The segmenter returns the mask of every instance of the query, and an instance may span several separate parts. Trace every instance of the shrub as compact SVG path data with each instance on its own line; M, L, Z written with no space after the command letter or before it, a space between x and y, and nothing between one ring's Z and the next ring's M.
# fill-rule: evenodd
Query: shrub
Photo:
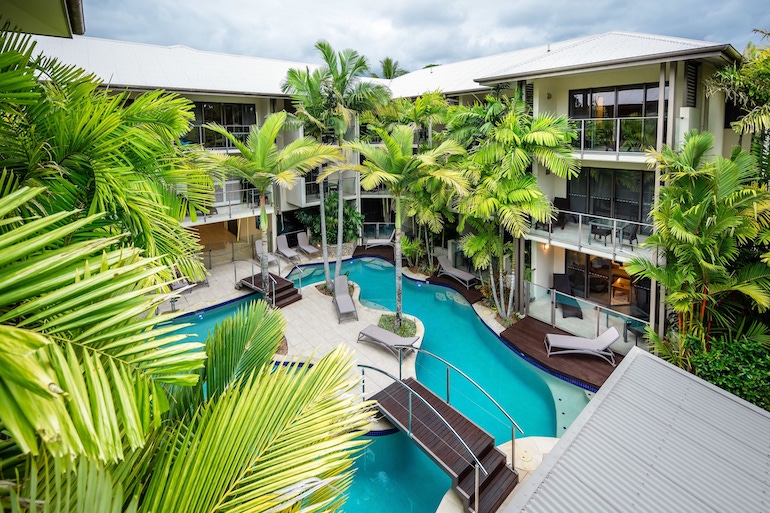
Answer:
M394 314L390 314L386 315L382 315L378 323L378 326L389 331L393 332L402 337L413 337L416 333L416 324L413 320L406 318L402 318L402 323L399 330L394 330L395 316Z
M703 379L764 409L770 409L770 352L758 342L751 340L744 336L736 340L721 338L713 340L709 351L698 351L691 358L693 372Z
M350 242L356 240L361 232L363 224L364 216L356 210L356 208L348 202L345 202L343 208L343 236L344 242ZM337 240L337 229L338 195L334 192L325 197L325 209L327 236L327 244L336 244ZM311 237L316 240L320 240L320 234L321 218L319 208L308 208L296 211L295 215L297 219L311 230Z

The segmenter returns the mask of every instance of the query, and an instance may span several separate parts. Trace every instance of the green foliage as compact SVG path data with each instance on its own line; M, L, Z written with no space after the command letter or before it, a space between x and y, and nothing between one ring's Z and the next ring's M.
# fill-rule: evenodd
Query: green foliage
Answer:
M361 232L364 220L364 215L357 211L353 204L345 202L343 206L343 242L351 242L356 240ZM334 192L325 197L325 207L327 231L327 244L336 244L337 225L337 212L338 194ZM311 230L311 237L317 240L321 238L321 215L319 210L315 209L304 209L295 211L295 215L298 220Z
M395 325L396 316L392 314L382 315L378 322L378 326L394 333L402 337L413 337L416 333L416 324L413 320L406 318L402 318L400 327L396 328Z
M692 369L695 374L711 383L748 401L766 410L770 410L770 351L759 343L743 336L736 340L727 336L714 339L709 351L696 351L691 358Z
M77 238L106 236L117 233L127 233L126 242L143 249L145 257L160 257L167 266L174 266L185 275L196 280L204 279L205 269L196 254L199 250L197 239L179 222L188 212L194 219L196 209L207 210L213 198L213 183L216 175L206 154L196 147L181 147L178 139L188 132L193 115L191 102L175 94L153 91L129 99L129 92L109 91L94 75L41 56L33 59L34 45L29 38L3 31L0 35L0 111L0 167L9 171L0 187L46 187L48 192L38 198L33 207L19 214L28 216L68 211L81 218L100 213L108 214L93 222L91 233L78 234Z
M403 255L407 260L410 266L416 266L419 261L424 255L425 249L421 241L417 239L411 239L403 235L401 242Z
M693 131L686 133L683 147L679 152L665 146L660 154L650 154L664 172L661 179L669 184L661 188L659 200L652 214L656 230L644 243L645 247L656 248L665 263L657 266L638 256L625 265L630 274L656 280L667 288L666 301L677 317L671 341L661 340L661 356L670 358L673 363L687 365L691 338L695 338L706 351L711 330L727 329L742 317L770 309L770 270L768 253L762 256L765 263L759 261L758 252L752 257L741 249L758 241L768 240L770 224L770 196L765 188L756 185L757 172L754 161L748 153L736 149L729 159L710 156L714 139L711 134Z

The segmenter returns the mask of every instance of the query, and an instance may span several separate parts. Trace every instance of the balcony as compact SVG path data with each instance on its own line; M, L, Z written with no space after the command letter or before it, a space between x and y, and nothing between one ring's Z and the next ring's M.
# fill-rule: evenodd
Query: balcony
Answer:
M201 125L194 125L188 134L182 138L182 144L200 144L207 149L235 149L230 140L212 131L205 128ZM224 127L240 141L244 143L251 129L252 125L224 125Z
M649 349L644 335L645 329L649 324L649 317L647 313L638 308L614 307L600 304L584 298L570 295L525 281L525 311L527 315L560 329L581 337L594 338L609 328L614 326L622 337L611 348L623 355L630 349L632 344L645 350ZM565 307L562 305L568 305L572 308L581 312L580 316L566 316L562 313Z
M652 224L644 223L562 210L560 214L561 223L535 223L526 238L534 241L557 246L581 252L607 257L617 261L626 261L635 256L640 256L651 260L655 258L654 252L647 248L640 247L640 243L644 241L652 231Z
M315 181L317 174L314 175L310 174L300 178L296 186L291 189L282 191L283 196L289 204L298 207L303 208L311 206L318 206L320 202L320 185ZM344 199L349 200L355 199L358 185L358 177L354 175L349 174L340 180L337 175L333 175L323 182L325 196L331 193L337 192L341 182Z
M214 201L209 213L198 212L195 222L188 215L182 222L182 226L189 227L223 221L258 216L260 212L260 198L257 190L243 188L239 182L226 183L224 187L217 186L215 190ZM268 208L268 212L272 211L272 198L268 190L266 197L266 204Z
M650 147L656 147L658 117L649 117L594 118L572 120L577 124L578 137L573 143L573 147L582 154L586 152L608 152L613 155L630 154L637 153L642 154Z

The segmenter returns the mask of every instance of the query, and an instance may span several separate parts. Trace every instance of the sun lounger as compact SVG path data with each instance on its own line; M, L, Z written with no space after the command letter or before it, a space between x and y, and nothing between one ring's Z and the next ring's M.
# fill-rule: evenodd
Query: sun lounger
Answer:
M315 255L320 255L320 250L314 246L311 245L308 240L307 233L305 232L299 232L297 235L298 244L297 249L301 252L307 255L309 258Z
M393 246L394 242L395 230L394 228L389 238L382 238L368 239L365 243L365 249L369 249L370 247L381 246Z
M414 349L414 345L419 339L419 337L402 337L394 333L384 329L376 325L369 325L360 332L357 341L366 341L375 343L381 345L395 354L400 350L397 346L408 346Z
M353 315L357 321L358 319L357 311L351 296L350 296L347 276L343 275L334 278L334 296L333 303L336 307L338 318L338 323L341 323L342 316L347 315Z
M619 338L619 333L615 327L611 327L601 335L592 339L566 335L546 334L544 341L549 358L552 354L584 354L598 356L605 359L613 366L615 366L614 353L608 347Z
M256 260L261 263L261 259L263 258L263 247L262 240L259 239L255 240L255 244ZM267 254L268 268L270 264L274 264L278 267L278 271L280 275L280 262L278 258L273 254L267 251L266 256Z
M279 235L277 238L277 250L278 254L282 256L291 262L296 261L297 263L301 262L301 258L298 253L289 247L286 235Z
M476 276L468 272L458 269L451 265L448 258L443 255L439 255L437 258L439 266L437 276L446 275L456 280L466 286L468 290L472 281L478 280Z

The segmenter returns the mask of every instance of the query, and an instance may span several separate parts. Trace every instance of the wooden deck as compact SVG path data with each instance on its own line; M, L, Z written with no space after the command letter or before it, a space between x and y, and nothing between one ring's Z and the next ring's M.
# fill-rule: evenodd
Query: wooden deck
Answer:
M509 343L529 360L556 373L589 386L592 390L597 390L608 378L615 368L603 359L594 356L578 354L556 355L548 357L544 342L545 335L551 333L568 335L570 334L530 317L525 317L502 332L501 337ZM622 361L623 357L616 353L615 357L616 365Z
M434 274L427 278L427 283L442 285L451 288L462 295L468 302L472 304L483 299L483 294L473 286L468 289L456 280L446 276L439 277ZM394 263L394 249L389 246L380 246L367 249L363 246L358 246L353 253L354 257L370 256L371 257L378 257L388 261L392 264ZM405 266L407 262L403 262Z
M381 412L403 431L411 434L413 440L427 454L451 477L453 486L461 498L466 511L474 511L475 497L475 475L474 460L462 444L445 423L421 400L413 395L409 388L424 399L449 423L482 464L488 474L479 473L479 512L495 512L519 481L517 472L506 465L505 455L496 447L494 438L411 377L401 382L395 382L371 398L377 401ZM411 423L409 416L411 395Z

